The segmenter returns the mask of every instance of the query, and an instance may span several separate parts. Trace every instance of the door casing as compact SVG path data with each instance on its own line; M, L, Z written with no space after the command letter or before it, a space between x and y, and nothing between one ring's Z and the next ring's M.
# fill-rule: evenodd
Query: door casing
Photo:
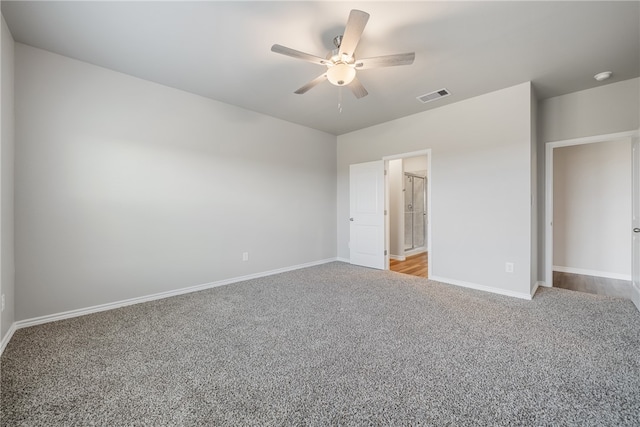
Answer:
M578 138L547 143L545 147L545 252L545 276L542 285L548 287L553 287L553 150L556 148L617 140L631 138L629 139L638 138L640 131L630 131L624 132ZM631 197L639 197L636 194Z

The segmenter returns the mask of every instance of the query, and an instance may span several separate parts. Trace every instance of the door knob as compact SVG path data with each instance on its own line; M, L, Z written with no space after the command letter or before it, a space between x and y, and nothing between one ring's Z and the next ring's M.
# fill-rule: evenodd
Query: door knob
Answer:
M640 233L640 228L637 228L637 227L633 229L634 233Z
M348 219L353 222L354 220L354 218L352 217ZM640 230L639 229L639 231L640 231Z

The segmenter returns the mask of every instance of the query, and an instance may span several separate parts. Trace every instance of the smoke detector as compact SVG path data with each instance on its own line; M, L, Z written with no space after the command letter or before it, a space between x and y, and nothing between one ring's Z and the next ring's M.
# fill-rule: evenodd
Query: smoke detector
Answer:
M612 76L612 72L610 71L607 71L596 74L594 77L594 79L600 82L608 79Z

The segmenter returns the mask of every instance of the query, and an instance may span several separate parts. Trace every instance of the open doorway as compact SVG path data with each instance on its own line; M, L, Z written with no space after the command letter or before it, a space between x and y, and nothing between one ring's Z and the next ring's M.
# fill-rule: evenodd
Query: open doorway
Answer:
M632 294L631 277L631 241L629 232L631 228L632 181L631 148L632 132L577 139L547 144L547 176L546 285L568 289L631 299Z
M430 160L427 149L423 152L410 153L391 159L387 159L387 236L390 270L422 277L428 277L430 253L430 220L430 195L429 166Z

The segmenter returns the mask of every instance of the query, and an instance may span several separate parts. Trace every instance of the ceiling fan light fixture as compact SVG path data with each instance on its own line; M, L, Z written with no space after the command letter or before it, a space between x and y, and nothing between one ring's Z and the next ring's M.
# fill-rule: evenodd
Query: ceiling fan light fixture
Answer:
M344 63L339 63L329 67L326 74L328 79L330 83L336 86L342 86L350 84L354 79L356 75L356 70L351 66Z

